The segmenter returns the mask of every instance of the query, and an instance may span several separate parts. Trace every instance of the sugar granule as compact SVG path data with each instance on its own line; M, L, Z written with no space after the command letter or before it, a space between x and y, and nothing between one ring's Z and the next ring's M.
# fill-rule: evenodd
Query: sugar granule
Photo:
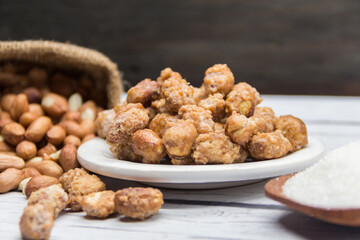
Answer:
M328 154L318 162L304 171L300 172L288 180L287 180L282 189L285 196L301 204L324 208L335 208L339 209L348 208L360 208L360 141L350 143L334 150Z

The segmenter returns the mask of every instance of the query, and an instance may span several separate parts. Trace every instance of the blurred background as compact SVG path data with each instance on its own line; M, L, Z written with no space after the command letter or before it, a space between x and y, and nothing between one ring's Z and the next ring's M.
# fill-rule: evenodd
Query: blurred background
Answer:
M268 0L250 1L229 0L153 1L139 0L127 1L105 0L98 1L80 0L75 1L65 0L41 1L14 0L0 2L0 40L11 40L41 39L68 42L99 50L111 58L124 73L126 79L133 85L145 78L155 79L163 68L170 67L178 72L195 86L200 86L206 69L216 63L226 63L234 73L236 82L245 81L257 88L261 93L282 94L356 95L360 95L360 1L326 0Z

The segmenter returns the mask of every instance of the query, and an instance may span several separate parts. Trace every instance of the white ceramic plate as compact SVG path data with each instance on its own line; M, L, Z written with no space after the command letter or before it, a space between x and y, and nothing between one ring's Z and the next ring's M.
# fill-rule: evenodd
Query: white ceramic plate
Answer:
M309 136L309 144L303 149L279 159L223 165L190 165L186 166L154 164L145 164L119 160L110 152L109 147L103 139L97 138L88 141L79 147L78 152L78 160L83 167L93 172L110 177L141 182L146 184L160 187L184 189L204 189L226 187L241 185L261 180L265 178L274 177L299 171L304 169L316 162L324 150L323 143Z

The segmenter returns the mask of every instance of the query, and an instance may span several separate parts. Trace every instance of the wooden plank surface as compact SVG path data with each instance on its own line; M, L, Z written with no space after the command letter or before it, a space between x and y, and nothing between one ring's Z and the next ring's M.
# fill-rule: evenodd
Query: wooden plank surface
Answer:
M163 189L165 204L158 214L144 222L130 221L122 219L116 216L105 220L96 220L85 217L85 213L62 213L56 221L50 239L185 239L310 239L360 239L360 228L343 227L322 222L292 211L280 204L265 197L263 191L266 180L253 184L230 188L207 190L177 190ZM360 113L356 110L360 105L360 98L343 97L287 96L266 95L263 102L272 107L278 115L290 113L304 119L307 124L309 134L321 140L328 151L354 140L360 140ZM0 239L19 239L20 235L18 227L19 220L26 202L25 198L19 191L0 195ZM102 177L108 187L114 190L130 186L144 186L138 183Z
M5 40L42 39L65 41L100 50L114 60L125 73L125 78L134 84L145 78L157 78L161 69L169 66L178 71L196 86L200 86L206 68L216 63L227 63L233 71L237 81L245 81L257 87L261 93L284 94L307 94L360 95L360 73L359 68L360 42L360 0L319 0L315 1L305 0L275 0L269 1L223 0L149 1L143 0L129 1L103 0L90 2L86 0L70 1L16 0L18 1L0 1L0 15L2 19L0 26L0 39Z

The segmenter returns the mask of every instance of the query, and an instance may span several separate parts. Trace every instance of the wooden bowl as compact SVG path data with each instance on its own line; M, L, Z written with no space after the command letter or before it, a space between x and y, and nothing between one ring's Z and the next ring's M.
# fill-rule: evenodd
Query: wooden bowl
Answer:
M284 204L288 207L304 214L327 222L341 225L359 227L360 225L360 208L349 208L345 209L325 208L314 207L302 204L292 200L285 196L282 191L282 187L288 179L292 177L295 174L286 175L272 179L265 186L265 195L270 198Z

